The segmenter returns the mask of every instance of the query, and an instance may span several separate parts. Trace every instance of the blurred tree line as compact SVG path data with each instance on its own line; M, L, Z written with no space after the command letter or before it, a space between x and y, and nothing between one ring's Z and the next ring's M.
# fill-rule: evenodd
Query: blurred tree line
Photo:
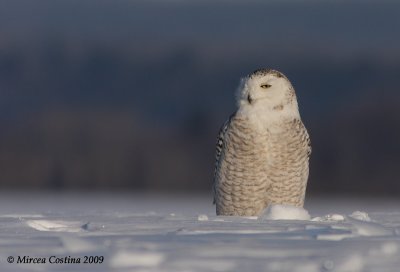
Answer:
M235 108L234 93L240 77L258 68L269 67L280 70L288 76L296 89L303 119L310 132L313 146L309 188L310 193L359 193L396 195L400 193L397 170L400 163L400 94L398 87L400 64L400 39L396 32L400 23L398 15L400 4L387 1L378 5L370 2L361 7L357 4L301 2L237 2L229 7L222 3L201 2L162 2L101 1L95 6L89 1L43 1L39 3L28 1L2 1L0 7L0 187L9 189L106 190L186 191L201 192L210 191L214 168L214 144L219 127ZM242 17L243 13L255 15L245 21ZM371 40L371 28L376 30ZM370 28L365 28L365 17Z

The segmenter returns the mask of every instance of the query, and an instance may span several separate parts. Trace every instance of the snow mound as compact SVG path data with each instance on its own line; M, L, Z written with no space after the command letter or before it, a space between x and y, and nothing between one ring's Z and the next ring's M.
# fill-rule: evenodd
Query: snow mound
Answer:
M356 211L353 212L353 213L348 216L354 219L360 220L361 221L370 222L371 220L369 216L366 212Z
M120 251L115 254L112 258L110 264L111 268L118 268L141 267L156 267L160 264L165 260L165 255L158 253L148 253L136 252L124 251Z
M308 211L301 207L299 207L288 205L274 204L269 206L265 212L261 217L261 219L270 220L310 220L310 216L308 212Z
M387 243L383 243L379 248L373 248L369 250L369 255L373 257L377 257L380 258L390 256L397 256L397 255L399 252L399 248L397 244L393 242L385 242Z
M390 242L383 244L381 247L381 251L383 255L388 256L396 256L399 250L397 244L396 244L392 242Z
M198 216L198 221L208 221L209 219L207 215L203 214L202 214Z
M339 264L338 265L335 271L348 272L359 272L363 271L364 263L363 257L359 254L353 254L341 263Z
M316 217L311 220L311 221L320 222L333 222L344 221L345 219L345 217L343 215L339 214L327 214L327 215L320 217Z
M28 226L36 230L41 231L65 232L80 232L85 230L81 227L87 224L82 224L82 222L70 221L61 221L39 220L29 220L25 222Z
M360 236L389 236L394 235L394 231L392 228L386 227L380 224L372 222L368 222L362 221L348 217L347 220L352 225L353 229L353 233L354 233Z
M70 253L71 253L93 252L99 249L99 246L96 245L84 239L82 239L70 236L63 235L60 238L65 249Z
M275 272L287 271L296 272L319 272L320 270L319 264L314 262L295 263L278 261L271 261L273 262L268 262L264 271Z
M0 218L17 218L21 219L26 218L43 218L44 216L40 214L2 214L1 213Z

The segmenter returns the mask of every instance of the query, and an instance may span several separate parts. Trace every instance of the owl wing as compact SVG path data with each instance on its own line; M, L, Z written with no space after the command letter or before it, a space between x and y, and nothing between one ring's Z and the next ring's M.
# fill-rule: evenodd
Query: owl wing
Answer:
M232 118L235 116L236 112L230 115L230 116L224 123L220 129L218 135L216 145L215 162L215 166L213 182L212 190L213 192L213 204L215 204L216 188L216 177L220 162L222 152L223 152L225 136L226 133L229 128Z
M307 153L309 159L310 157L312 152L311 141L309 134L303 123L302 124L303 128L305 131L306 136L307 148Z
M310 157L312 152L311 141L311 140L308 134L307 133L308 138L307 136L308 151L307 153L308 157L309 159Z

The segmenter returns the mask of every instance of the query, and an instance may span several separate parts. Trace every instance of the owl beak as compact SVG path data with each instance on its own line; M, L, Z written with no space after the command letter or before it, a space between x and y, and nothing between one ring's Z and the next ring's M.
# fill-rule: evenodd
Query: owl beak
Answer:
M247 97L247 102L248 100L249 104L251 104L253 100L250 95L250 93Z

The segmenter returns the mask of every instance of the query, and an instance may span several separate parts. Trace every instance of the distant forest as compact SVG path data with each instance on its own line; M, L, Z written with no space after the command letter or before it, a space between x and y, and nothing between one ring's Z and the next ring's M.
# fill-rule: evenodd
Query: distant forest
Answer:
M267 4L255 1L248 5L239 1L227 8L220 4L194 2L188 3L172 2L168 5L155 1L151 3L120 1L118 5L105 0L93 8L89 1L44 1L37 5L28 0L22 7L9 0L0 4L0 188L11 189L187 191L196 192L210 191L213 176L215 140L219 127L235 108L234 94L240 78L258 68L267 67L278 69L287 75L296 89L303 119L310 133L313 147L309 188L310 193L398 195L400 191L398 168L400 161L400 95L399 87L400 69L400 39L397 34L400 20L397 15L400 5L388 1L378 7L370 2L356 14L360 20L374 14L370 28L376 31L373 40L363 25L352 17L358 5L316 4L306 1L302 5L290 2ZM275 24L276 14L287 10L288 20ZM247 21L239 19L242 12L253 12L257 15ZM343 19L336 25L336 15Z

